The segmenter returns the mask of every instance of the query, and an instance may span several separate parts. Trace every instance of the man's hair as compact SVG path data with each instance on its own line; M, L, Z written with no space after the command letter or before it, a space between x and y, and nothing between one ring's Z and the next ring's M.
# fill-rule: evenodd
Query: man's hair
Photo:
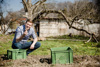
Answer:
M28 20L27 18L26 23L28 22L33 23L29 18Z

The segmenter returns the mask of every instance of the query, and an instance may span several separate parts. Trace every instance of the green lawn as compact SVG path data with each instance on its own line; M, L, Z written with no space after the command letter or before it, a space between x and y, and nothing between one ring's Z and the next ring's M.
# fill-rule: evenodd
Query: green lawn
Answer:
M95 55L96 52L96 55L100 55L100 48L98 48L98 50L97 50L97 47L95 47L95 46L97 43L90 42L90 43L84 44L82 41L52 40L52 41L49 40L49 41L41 41L41 43L42 44L40 48L32 53L30 54L35 54L35 55L50 55L50 48L53 48L53 47L69 47L73 49L73 53L74 53L74 55ZM93 47L94 46L94 47Z
M77 39L84 40L88 40L89 38L90 37L86 37L77 35L68 36L70 35L62 35L64 36L59 36L51 37L47 37L49 38L62 39Z
M86 44L85 45L83 41L78 41L64 40L48 40L44 41L40 41L41 43L41 47L30 54L33 55L50 55L51 54L50 49L50 48L57 47L67 47L65 46L72 48L73 50L73 54L76 55L96 55L94 54L99 55L100 55L100 47L98 48L96 47L97 43L91 42L90 42ZM6 54L8 49L12 49L11 46L11 45L14 35L0 35L0 56L2 54Z

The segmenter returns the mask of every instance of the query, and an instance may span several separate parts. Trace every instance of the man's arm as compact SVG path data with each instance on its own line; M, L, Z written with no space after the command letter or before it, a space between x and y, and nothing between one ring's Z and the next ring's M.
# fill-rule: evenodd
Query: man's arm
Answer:
M37 41L37 39L36 37L33 41L32 46L31 44L30 49L34 49L34 47Z
M18 38L17 37L16 42L18 42L22 40L24 36L25 38L25 35L24 34L22 35Z
M25 32L24 31L23 35L21 35L18 39L17 37L16 42L18 42L22 40L25 36L25 34L26 36L28 32L27 31L26 29Z
M30 49L34 49L34 47L37 41L37 37L33 28L31 28L32 32L32 36L34 40L33 41L32 46L31 44Z

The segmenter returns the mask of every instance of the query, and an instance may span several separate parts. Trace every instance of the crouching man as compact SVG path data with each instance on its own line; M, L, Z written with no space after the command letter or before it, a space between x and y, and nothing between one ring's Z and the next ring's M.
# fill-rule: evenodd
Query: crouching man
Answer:
M26 25L24 25L17 27L14 38L12 44L12 48L15 49L27 49L27 55L36 49L40 47L41 43L39 42L37 42L37 37L36 37L34 29L32 28L33 24L32 21L31 21L28 19L25 24ZM33 37L33 41L29 42L26 41L28 40L31 35Z

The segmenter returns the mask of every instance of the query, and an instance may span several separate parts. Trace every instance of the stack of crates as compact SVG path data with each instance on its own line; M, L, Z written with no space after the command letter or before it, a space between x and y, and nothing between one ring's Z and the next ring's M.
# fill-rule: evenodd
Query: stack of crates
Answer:
M26 50L20 49L9 49L11 50L7 50L7 58L10 59L16 60L17 59L26 59Z
M64 64L69 63L67 64L72 63L73 63L73 50L69 47L58 47L56 48L51 48L51 56L52 64Z

